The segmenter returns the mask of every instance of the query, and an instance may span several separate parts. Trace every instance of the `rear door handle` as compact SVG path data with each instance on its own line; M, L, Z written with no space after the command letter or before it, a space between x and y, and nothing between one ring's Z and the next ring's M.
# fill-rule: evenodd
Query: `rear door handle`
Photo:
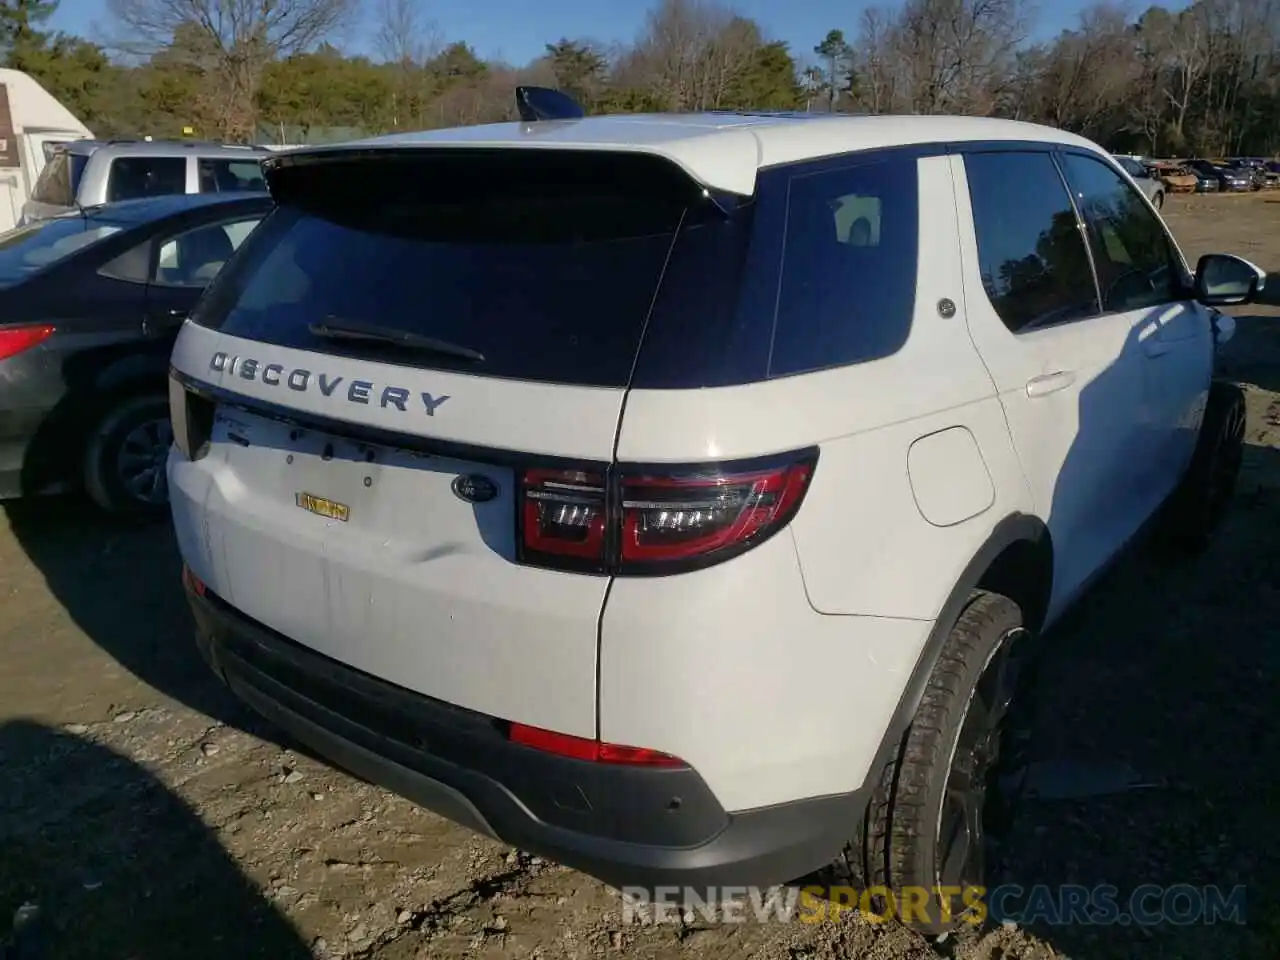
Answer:
M1028 381L1026 385L1027 396L1034 398L1048 395L1070 387L1075 382L1076 376L1075 371L1058 371L1056 372L1035 377Z
M1168 353L1172 348L1168 341L1161 339L1158 336L1149 338L1143 345L1144 352L1150 358L1158 358Z

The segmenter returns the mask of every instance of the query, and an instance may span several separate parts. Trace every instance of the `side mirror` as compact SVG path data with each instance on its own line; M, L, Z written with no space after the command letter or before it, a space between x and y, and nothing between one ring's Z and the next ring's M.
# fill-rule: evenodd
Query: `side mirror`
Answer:
M1210 306L1221 306L1251 303L1265 286L1266 272L1243 258L1225 254L1208 254L1200 258L1197 265L1194 284L1194 296L1200 303Z

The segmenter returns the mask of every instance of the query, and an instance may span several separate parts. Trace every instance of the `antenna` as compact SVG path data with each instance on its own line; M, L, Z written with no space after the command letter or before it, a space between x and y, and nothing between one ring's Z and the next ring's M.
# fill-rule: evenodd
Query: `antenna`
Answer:
M575 100L563 92L550 88L531 86L516 86L516 103L521 119L526 122L549 120L577 119L585 116L585 111Z

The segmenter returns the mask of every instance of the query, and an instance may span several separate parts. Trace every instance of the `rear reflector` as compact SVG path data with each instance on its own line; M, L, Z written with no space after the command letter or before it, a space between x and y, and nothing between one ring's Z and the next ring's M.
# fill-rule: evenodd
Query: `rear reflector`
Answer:
M55 327L48 325L34 325L5 328L0 329L0 360L6 359L38 345L54 333Z
M604 743L598 740L576 737L512 722L509 729L508 737L512 742L545 752L585 761L655 767L682 767L687 766L681 759L654 750Z
M543 566L617 574L661 574L707 566L748 550L782 528L795 515L812 476L818 453L810 450L763 462L655 470L619 465L605 475L590 471L531 469L522 473L519 542L522 561Z

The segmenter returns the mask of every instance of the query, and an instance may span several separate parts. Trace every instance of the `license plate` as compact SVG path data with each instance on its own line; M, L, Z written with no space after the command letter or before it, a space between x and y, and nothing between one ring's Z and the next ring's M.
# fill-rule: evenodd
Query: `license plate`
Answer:
M349 520L350 509L347 505L308 493L298 492L295 496L296 506L320 516L345 522Z

